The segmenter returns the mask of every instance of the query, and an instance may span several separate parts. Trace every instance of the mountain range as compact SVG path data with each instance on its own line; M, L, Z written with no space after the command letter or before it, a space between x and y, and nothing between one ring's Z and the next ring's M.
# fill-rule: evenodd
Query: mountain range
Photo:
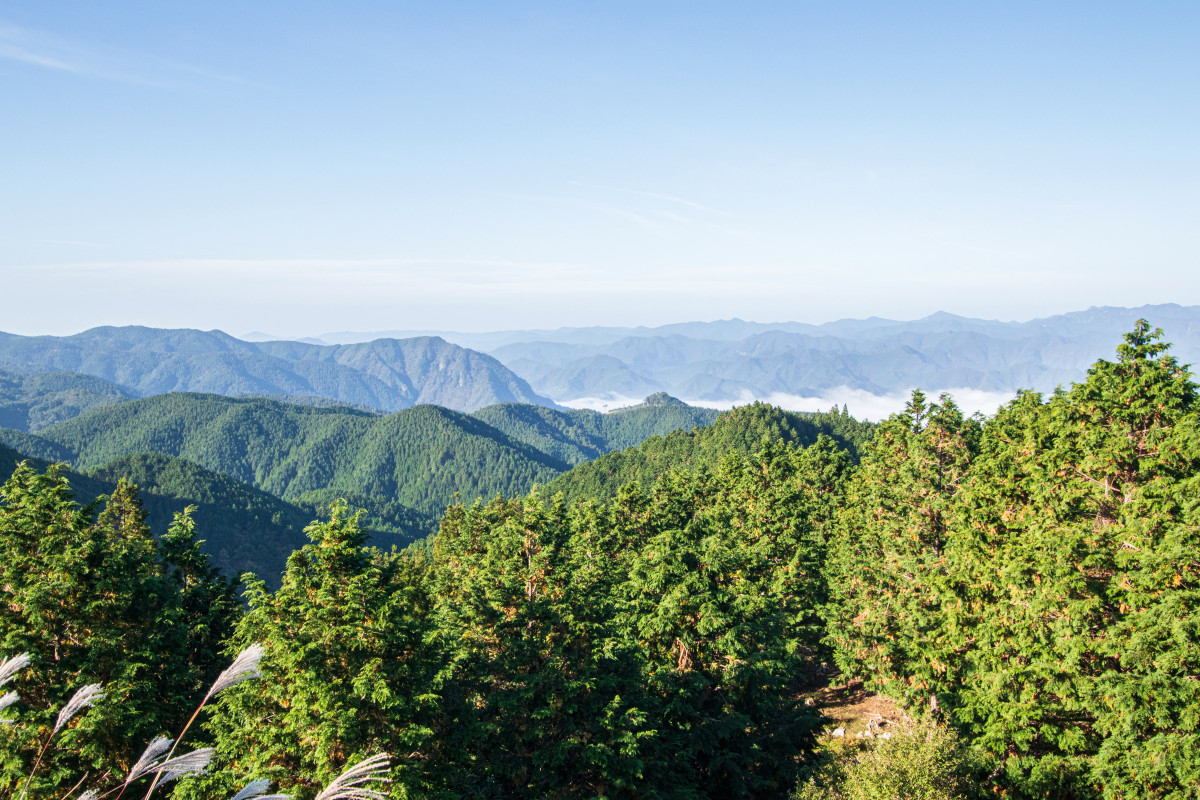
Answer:
M435 531L442 512L450 503L522 494L579 464L614 450L634 446L648 438L713 422L718 411L690 407L664 395L610 414L518 404L498 404L468 415L438 406L422 405L387 415L337 405L304 405L262 398L234 398L211 394L170 393L105 403L35 432L0 428L0 469L6 476L20 459L32 458L40 468L57 461L73 465L72 483L84 501L109 492L119 478L129 478L142 488L154 530L162 533L174 513L194 504L211 556L226 571L251 570L265 576L277 575L291 551L306 541L301 529L340 497L366 512L363 523L380 547L404 546ZM61 379L44 383L48 390L61 390Z
M231 396L256 395L326 399L393 412L420 404L435 404L467 412L497 403L509 402L554 405L492 357L433 337L390 339L344 345L319 345L300 342L245 342L219 331L167 330L138 327L99 327L71 336L22 336L0 332L0 370L24 376L61 370L102 379L117 387L114 391L142 397L180 391L215 393Z
M814 325L796 322L760 323L732 320L684 323L654 327L602 327L474 333L436 332L442 339L486 351L529 383L533 390L560 403L575 405L615 405L662 390L686 401L724 406L762 398L783 405L810 404L815 399L837 402L856 393L874 396L903 396L916 386L928 391L963 390L1006 396L1022 388L1043 391L1082 380L1093 361L1108 356L1140 317L1163 329L1175 355L1186 364L1200 359L1200 307L1165 304L1133 308L1101 307L1023 322L999 322L940 313L912 322L873 317ZM324 333L320 340L346 342L382 334Z

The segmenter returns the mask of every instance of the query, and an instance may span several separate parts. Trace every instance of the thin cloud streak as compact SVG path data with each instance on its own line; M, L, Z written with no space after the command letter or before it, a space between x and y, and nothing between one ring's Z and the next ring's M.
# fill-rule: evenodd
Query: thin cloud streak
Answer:
M0 19L0 59L18 62L50 70L110 81L166 89L184 88L188 83L167 76L163 73L181 73L210 82L216 81L266 89L273 87L186 63L161 58L151 55L108 48L107 52L87 47L46 32L25 28Z
M703 204L668 194L657 193L592 184L576 181L568 181L569 184L589 189L629 194L672 202L698 211L721 216L734 216L733 214L710 207Z

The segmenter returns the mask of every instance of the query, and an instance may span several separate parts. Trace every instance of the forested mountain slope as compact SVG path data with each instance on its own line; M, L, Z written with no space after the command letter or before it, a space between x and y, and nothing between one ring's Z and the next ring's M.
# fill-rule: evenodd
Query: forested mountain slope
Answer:
M505 404L482 409L472 415L503 432L511 438L529 445L567 464L576 465L610 452L639 444L652 436L663 435L676 430L711 424L720 414L716 410L689 406L665 394L656 394L648 397L640 404L614 410L603 414L590 410L558 410L527 405Z
M138 485L149 528L158 536L164 535L176 514L194 505L193 517L203 550L225 574L232 577L243 571L253 572L272 586L276 586L289 554L308 541L302 530L315 518L313 512L281 500L269 494L183 460L155 454L121 458L89 475L63 469L80 504L87 505L102 495L112 495L122 477ZM0 444L0 474L6 480L23 460L43 471L49 464ZM387 534L376 535L376 543L387 547L391 540ZM397 544L406 544L412 537L396 537Z
M23 374L64 370L102 378L141 396L180 391L209 392L227 395L279 395L320 397L391 411L429 403L469 411L500 402L550 404L494 358L432 337L401 340L382 340L342 346L325 346L296 342L244 342L219 331L167 330L139 327L101 327L67 337L0 335L0 369Z
M546 497L561 492L568 501L587 498L604 499L615 497L620 488L634 481L647 486L669 471L716 467L729 454L750 455L772 442L801 446L814 445L820 435L829 436L834 446L847 451L852 461L856 461L873 434L874 424L859 421L839 412L809 414L788 412L761 402L723 412L711 425L650 438L638 446L607 454L575 468L541 488Z
M45 372L27 375L0 371L0 427L30 432L34 432L51 424L71 418L86 410L134 398L134 393L112 383L93 377L70 372Z
M522 492L535 482L546 482L568 466L529 446L513 441L477 419L436 406L420 406L383 417L339 408L316 408L259 399L238 399L212 395L174 393L137 400L93 411L39 432L42 437L67 450L76 469L93 470L121 457L141 453L161 453L183 458L290 501L303 501L310 492L333 492L402 504L424 516L436 518L457 495L466 500Z

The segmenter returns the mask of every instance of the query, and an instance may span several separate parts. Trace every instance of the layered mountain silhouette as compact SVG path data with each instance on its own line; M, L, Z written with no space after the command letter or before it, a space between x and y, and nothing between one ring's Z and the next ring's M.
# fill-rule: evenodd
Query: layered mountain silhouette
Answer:
M461 411L473 411L492 404L508 402L553 405L493 357L449 343L439 337L421 337L402 340L385 339L346 345L321 345L288 341L246 342L219 331L165 330L141 327L100 327L67 337L0 335L0 369L20 376L64 370L108 381L120 390L140 396L187 391L228 395L279 395L294 399L320 398L392 412L421 404L434 404Z
M737 320L681 323L656 327L599 327L477 333L436 332L448 341L487 351L541 393L563 404L594 397L619 401L663 390L686 401L725 404L761 399L787 403L786 396L814 398L835 397L844 389L879 396L905 394L916 386L927 390L968 389L1000 394L1028 388L1044 392L1083 379L1091 363L1108 356L1140 317L1163 329L1176 357L1187 364L1200 359L1200 308L1165 304L1132 308L1096 308L1024 322L1000 322L939 313L913 322L870 317L816 325L794 322L760 323ZM346 342L375 334L323 333L321 340Z

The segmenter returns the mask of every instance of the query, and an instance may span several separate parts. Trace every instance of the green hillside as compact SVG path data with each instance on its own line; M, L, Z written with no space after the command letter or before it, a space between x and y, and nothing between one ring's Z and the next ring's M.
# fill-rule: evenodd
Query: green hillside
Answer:
M75 455L70 449L35 434L27 433L23 431L0 427L0 444L26 457L37 459L50 463L59 462L71 462Z
M793 413L762 403L755 403L722 413L710 426L671 432L664 436L655 436L634 447L606 454L589 463L580 465L544 486L542 491L547 497L560 492L569 500L588 498L602 499L614 497L621 487L635 480L647 487L665 473L674 470L693 470L699 467L714 467L728 454L748 455L761 449L764 444L774 441L803 446L813 445L822 434L830 438L857 462L865 445L869 442L875 426L838 412L818 413Z
M396 502L426 516L437 516L456 496L465 500L520 493L563 472L568 465L513 440L479 420L437 406L418 406L385 417L338 408L316 408L259 399L237 399L213 395L173 393L138 400L94 411L40 432L45 439L68 450L77 469L95 469L123 456L150 452L178 456L293 502L318 491ZM392 519L384 527L403 528L403 520Z
M502 431L511 438L534 447L552 457L573 466L592 460L606 453L636 445L653 436L666 434L676 430L711 424L720 414L716 410L689 406L663 393L650 396L641 404L604 413L588 410L559 410L521 404L499 404L482 409L471 415Z
M230 576L250 570L275 587L289 555L308 541L303 529L317 516L310 510L286 502L220 474L179 459L155 454L121 458L88 475L62 469L77 499L85 506L99 497L112 494L120 477L137 484L149 527L158 537L165 533L175 515L189 506L195 506L193 515L203 551L212 558L213 564ZM49 465L45 460L29 457L14 449L0 444L0 475L6 480L23 460L42 471ZM379 534L375 544L391 545L393 537ZM397 544L407 543L414 537L395 537ZM424 532L416 527L414 534Z
M72 418L87 410L134 398L135 394L110 382L90 376L61 371L24 375L0 370L0 427L33 432L58 422Z

